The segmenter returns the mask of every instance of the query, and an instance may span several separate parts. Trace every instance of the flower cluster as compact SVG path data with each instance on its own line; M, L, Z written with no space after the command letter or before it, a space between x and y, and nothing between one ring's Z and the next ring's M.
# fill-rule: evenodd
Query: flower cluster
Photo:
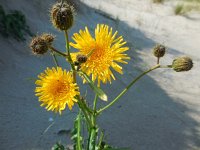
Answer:
M113 72L123 74L122 64L127 64L130 57L125 53L129 50L122 36L119 36L117 31L114 32L108 25L102 24L98 24L93 32L88 30L88 26L78 32L73 34L71 43L68 34L68 30L72 27L74 20L74 8L62 0L61 2L54 4L50 13L52 23L56 29L64 32L66 41L66 53L56 49L53 45L54 38L56 37L51 34L44 33L41 35L33 38L30 44L33 54L42 55L49 52L53 57L56 67L48 68L42 73L39 74L35 84L36 84L35 95L39 97L39 102L49 111L53 111L60 114L68 107L70 111L74 105L78 103L79 112L75 120L71 138L74 142L74 149L80 150L84 149L91 150L99 149L103 150L113 148L104 142L104 136L97 124L97 118L102 112L110 107L115 103L140 79L148 73L159 68L170 68L177 72L188 71L193 67L192 59L188 57L181 57L174 59L171 65L162 66L159 59L163 58L166 52L166 46L159 44L153 48L153 54L157 60L157 64L146 71L143 72L129 83L117 96L104 107L98 108L98 99L108 101L108 97L105 92L101 89L101 85L109 83L116 79ZM87 82L95 94L92 107L88 102L85 97L80 95L81 92L77 82L77 77L79 76L83 79L83 83ZM57 59L57 55L65 57L71 68L72 69L68 71L59 67L59 63ZM52 149L64 149L64 146L61 147L59 143ZM82 135L82 131L85 131L84 125L86 125L88 133L86 134ZM86 141L83 137L84 135L88 136ZM74 48L76 51L72 53L71 48Z
M78 67L77 71L80 70L92 78L92 81L97 81L98 86L100 86L100 83L104 83L110 82L110 84L112 79L116 80L113 74L112 69L119 73L123 74L122 68L119 63L127 64L126 60L130 59L125 52L130 49L124 45L127 43L124 41L122 36L117 36L117 31L113 33L112 29L107 25L102 24L98 24L96 28L94 38L90 33L87 27L85 27L85 30L80 30L79 33L74 33L72 39L75 41L67 44L79 51L75 53L63 54L64 56L68 56L67 59L72 58L71 65L79 66ZM61 113L65 108L67 104L70 110L74 104L74 103L78 101L79 94L79 90L77 85L74 81L73 77L70 72L63 71L60 67L49 69L48 67L43 74L42 72L38 77L40 78L36 82L37 86L35 92L39 99L42 103L41 106L46 106L46 109ZM72 26L74 18L73 16L74 12L74 8L65 2L63 3L57 3L52 7L51 12L51 21L55 28L66 32ZM54 48L52 47L52 43L54 40L55 36L45 33L41 35L36 37L31 41L30 46L34 54L39 54L41 55L45 53L50 49L55 52L59 52ZM60 51L59 54L62 54Z

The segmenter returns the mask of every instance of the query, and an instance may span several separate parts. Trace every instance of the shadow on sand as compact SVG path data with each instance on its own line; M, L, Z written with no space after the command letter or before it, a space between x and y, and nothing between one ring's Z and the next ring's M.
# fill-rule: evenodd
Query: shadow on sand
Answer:
M174 100L151 78L149 76L145 76L141 81L136 84L130 90L118 103L105 112L99 120L100 126L105 130L106 138L109 142L109 144L121 147L129 147L134 150L186 150L194 148L200 148L200 140L196 130L198 123L187 114L192 111L183 105ZM12 91L15 91L15 95L11 92L8 97L1 95L1 121L0 128L1 132L0 145L0 149L13 149L12 143L17 143L14 147L16 149L32 149L36 148L41 149L49 149L57 139L54 139L57 128L67 127L72 127L72 122L74 118L74 113L70 118L67 110L63 115L65 116L56 118L57 123L55 129L49 130L47 134L37 144L38 139L37 135L40 135L43 130L49 125L47 118L52 117L52 113L49 113L40 108L36 98L33 94L34 86L27 84L17 89L15 85L8 88ZM124 66L124 75L115 74L118 80L112 82L112 85L104 86L104 90L108 93L110 101L135 77L141 72L138 68L133 68L143 63L138 54L134 49L136 48L141 50L145 48L151 49L155 44L155 42L145 36L142 32L131 27L125 23L105 16L101 14L97 10L81 4L76 18L76 22L71 32L72 33L77 31L87 25L91 25L89 29L94 29L97 24L103 23L112 26L114 30L117 29L121 35L123 35L128 42L131 50L128 52L132 59L130 60L128 65ZM18 80L28 77L32 74L36 74L34 69L30 69L26 71L26 68L31 68L33 64L38 61L27 53L26 57L17 56L21 59L15 67L6 63L0 67L4 69L4 74L0 74L0 83L5 83L10 81L22 83ZM46 64L53 65L49 60L45 59L37 64L42 63L43 67L38 67L37 72L42 72ZM7 88L3 87L3 84L0 84L1 93L6 93ZM2 57L6 53L6 49L4 49L0 58L6 62L7 60ZM16 56L14 54L10 56L9 61L10 63ZM8 77L3 80L2 76L9 76L13 78L11 79ZM11 76L12 72L20 72ZM13 121L13 118L18 119L18 121ZM18 97L20 92L20 94L23 98ZM9 100L13 102L11 106ZM13 134L8 134L11 130ZM101 107L104 103L100 102ZM66 142L63 138L63 143L67 143ZM26 63L26 67L22 66ZM38 131L33 129L41 129ZM20 127L24 130L19 130ZM31 63L27 62L29 59ZM12 115L9 114L13 111ZM28 133L32 130L31 134ZM28 120L27 118L33 118Z

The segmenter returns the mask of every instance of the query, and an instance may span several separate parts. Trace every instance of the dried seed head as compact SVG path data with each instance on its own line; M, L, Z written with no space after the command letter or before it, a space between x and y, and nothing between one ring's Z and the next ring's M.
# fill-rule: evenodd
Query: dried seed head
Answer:
M51 45L55 38L55 36L51 34L45 33L44 32L41 36L42 39L49 45Z
M85 63L87 60L87 56L79 54L76 56L76 60L80 63Z
M54 5L53 6L51 10L51 20L52 22L55 27L56 28L62 31L64 30L68 30L73 24L74 17L73 12L74 14L74 8L65 2L63 4L61 3L57 3Z
M44 39L43 40L40 36L36 36L38 37L33 38L30 44L30 48L31 48L33 53L36 54L42 55L46 53L48 50L48 46Z
M192 59L186 56L182 57L180 57L174 60L172 64L172 68L177 72L188 71L193 67L193 64Z
M165 46L159 44L155 46L153 50L153 52L154 56L159 58L164 56L166 50Z

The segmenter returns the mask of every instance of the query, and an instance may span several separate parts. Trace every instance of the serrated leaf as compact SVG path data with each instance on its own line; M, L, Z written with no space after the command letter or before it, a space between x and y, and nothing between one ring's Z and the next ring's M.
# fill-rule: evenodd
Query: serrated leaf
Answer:
M82 119L82 116L80 111L77 117L74 122L74 127L71 133L71 135L72 133L71 138L74 142L74 146L73 146L75 150L78 149L80 149L81 145L82 147L83 142L83 138L81 136L81 128L80 123Z
M92 81L88 75L83 72L80 71L79 73L81 73L81 74L85 79L88 83L91 88L98 96L101 100L106 101L107 101L107 96L104 91L100 88L96 86L95 85L93 81Z

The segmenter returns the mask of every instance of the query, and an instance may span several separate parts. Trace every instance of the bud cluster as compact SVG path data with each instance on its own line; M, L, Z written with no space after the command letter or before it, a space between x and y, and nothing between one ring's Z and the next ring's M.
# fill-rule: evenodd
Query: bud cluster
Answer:
M50 34L45 33L40 36L37 36L33 38L30 44L30 48L31 48L33 53L36 54L42 55L46 53L48 50L50 45L52 45L52 43L54 40L55 36L54 36Z
M173 70L177 72L188 71L193 67L193 63L192 59L186 56L182 56L184 57L179 57L173 60L172 65L168 65L168 67L172 68ZM158 60L157 64L159 64L159 58L164 56L165 55L166 47L160 44L157 44L153 49L153 55L158 58Z

